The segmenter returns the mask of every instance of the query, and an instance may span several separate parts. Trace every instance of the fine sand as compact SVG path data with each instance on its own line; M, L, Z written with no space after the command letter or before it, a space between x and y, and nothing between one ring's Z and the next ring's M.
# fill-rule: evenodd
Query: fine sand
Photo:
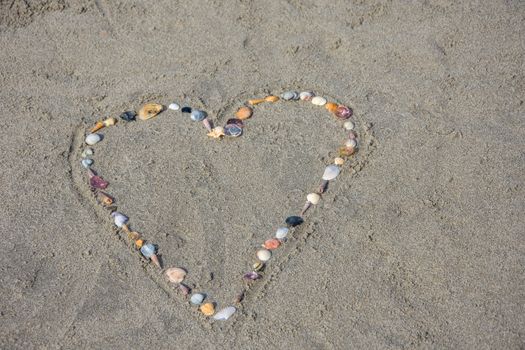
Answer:
M519 349L525 347L525 142L524 113L525 3L518 1L397 1L379 0L319 1L25 0L0 0L0 102L2 123L0 143L0 233L0 349L373 349L428 348L443 349ZM139 108L144 102L177 103L205 109L216 124L222 124L249 98L290 90L311 90L354 108L361 149L332 184L320 203L305 215L306 221L274 255L262 279L251 287L235 315L226 322L207 320L113 228L107 211L96 204L79 161L85 130L97 120ZM187 284L217 302L218 309L231 304L244 283L239 277L251 267L257 247L304 204L306 194L318 187L324 166L331 162L345 135L338 123L323 109L301 101L259 105L240 139L208 140L203 127L180 112L166 111L151 121L119 124L102 132L106 138L95 147L94 166L111 184L107 191L116 197L118 209L131 217L130 226L158 245L164 266L182 266L188 270Z

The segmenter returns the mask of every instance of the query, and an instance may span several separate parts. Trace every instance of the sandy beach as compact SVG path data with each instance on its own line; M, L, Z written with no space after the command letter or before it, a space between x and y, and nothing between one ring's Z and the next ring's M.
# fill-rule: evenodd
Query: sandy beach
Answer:
M508 0L487 1L289 0L263 1L77 0L0 0L0 105L3 123L0 133L0 229L2 240L0 259L0 349L523 349L525 345L525 2ZM222 125L249 99L289 91L311 91L353 108L360 148L318 203L305 214L305 221L272 256L260 281L251 284L236 312L227 322L206 318L116 230L106 209L98 205L88 185L87 171L80 165L86 131L98 120L140 108L145 102L174 103L204 110L215 125ZM158 245L163 267L178 266L189 271L185 283L195 291L202 291L221 308L231 304L243 285L242 276L254 262L256 249L305 204L306 194L318 187L324 167L332 162L346 134L328 112L309 103L282 101L257 105L240 138L211 140L202 125L180 111L166 110L150 121L120 122L103 130L104 140L95 146L94 167L109 183L119 211L128 214L133 228Z

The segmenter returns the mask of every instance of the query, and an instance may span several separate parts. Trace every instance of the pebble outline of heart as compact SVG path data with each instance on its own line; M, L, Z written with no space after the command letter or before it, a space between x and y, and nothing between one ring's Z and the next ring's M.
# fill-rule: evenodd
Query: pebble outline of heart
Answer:
M73 148L75 144L79 147L82 147L78 144L82 142L81 138L83 138L85 127L82 125L83 126L79 126L79 131L78 129L76 135L73 135L70 152L70 163L72 164L76 163L76 160L73 160ZM257 99L249 100L250 103L245 106L249 106L253 107L258 104L260 103L271 102L277 102L278 98L277 97L267 96L267 98L265 99ZM319 103L313 103L322 106L324 105L329 111L334 112L335 112L337 107L342 106L337 104L331 103L325 103L328 101L324 100L326 101L322 101ZM281 96L281 100L298 100L299 98L299 94L295 93L296 94L292 96L288 95L288 98L286 98L286 94L294 93L292 92L288 92L282 95ZM364 162L360 163L356 163L352 164L352 172L354 173L362 169L362 168L366 162L366 159ZM118 233L124 232L128 233L131 232L126 224L126 222L119 224L121 230L114 230ZM372 135L368 133L369 129L369 124L364 130L369 139L368 141L370 146L373 142L372 141L373 138ZM217 137L223 136L221 134L224 129L222 129L218 136L216 130L217 128L212 129L214 130L209 130L211 135L208 136L212 136ZM352 138L352 134L350 134L350 139L355 139L357 135L354 133ZM312 96L308 96L311 98L300 98L303 100L307 100L307 101L312 99ZM249 286L248 287L243 289L243 293L248 291L250 289ZM121 241L125 242L125 240L122 236L118 235ZM232 315L228 315L228 316L224 318L219 317L218 319L227 319ZM355 141L350 147L355 149L356 143L355 145ZM343 154L346 156L350 156L354 153L352 152L348 153L350 154ZM113 123L109 123L109 125L104 126L108 127L115 124ZM363 141L365 135L363 135L359 138ZM180 284L178 285L183 287L182 289L184 290L184 284ZM116 208L111 208L110 206L110 210L116 210ZM166 289L159 285L159 287L163 288L165 291ZM235 310L237 309L233 308L233 312L237 311ZM317 192L323 192L322 188L321 190ZM304 210L301 214L301 217L304 213ZM338 166L342 165L339 162ZM152 278L152 275L149 275L150 278ZM242 300L243 299L237 301L239 301L239 304ZM342 147L347 149L349 148L347 147ZM285 243L283 241L282 239L281 243ZM198 121L200 121L203 119L199 119ZM353 130L353 127L349 128ZM91 174L92 178L94 174ZM359 121L362 123L362 120ZM197 121L196 119L192 119ZM312 204L310 201L310 205ZM323 186L320 187L324 187L324 184ZM338 162L337 159L336 162ZM81 191L76 191L79 192ZM308 206L308 201L307 204ZM305 207L307 210L306 206ZM212 315L207 315L210 316Z

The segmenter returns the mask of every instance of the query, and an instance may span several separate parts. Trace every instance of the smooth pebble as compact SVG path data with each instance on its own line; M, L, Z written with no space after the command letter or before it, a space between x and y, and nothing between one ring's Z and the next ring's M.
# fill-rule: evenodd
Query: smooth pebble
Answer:
M201 293L196 293L191 296L190 301L193 305L201 305L205 298L205 295Z
M355 139L348 139L345 143L345 147L351 148L355 148L357 145L357 143Z
M351 121L346 121L343 125L344 128L349 131L354 129L355 128L355 124Z
M307 195L307 201L315 205L319 203L320 199L321 198L319 194L315 193L311 193Z
M301 217L297 216L289 216L285 221L286 224L292 227L298 226L302 224L304 221Z
M297 99L298 95L297 92L292 91L288 91L281 94L281 97L282 99L287 101Z
M260 249L262 250L258 250L256 254L258 259L263 262L264 262L268 261L271 257L271 255L272 255L270 251L266 249Z
M311 99L312 104L319 106L324 106L327 102L327 101L324 97L318 96L316 96Z
M85 158L94 154L94 150L91 148L88 148L84 149L84 150L81 155L84 159Z
M148 243L144 245L143 245L140 250L143 256L144 256L147 258L151 258L156 252L156 248L153 244L149 243Z
M288 233L289 233L289 229L285 227L280 227L282 228L278 228L275 234L275 236L276 238L281 240L287 237Z
M167 107L171 110L172 110L176 111L180 109L180 105L176 103L172 103Z
M305 92L301 92L299 96L301 100L306 101L311 101L312 99L315 95L313 92L307 91L303 91Z
M100 134L92 133L88 135L87 135L85 140L86 144L90 145L94 145L101 141L102 140L102 136Z
M334 179L338 176L340 172L340 168L338 166L334 165L330 165L326 167L322 177L323 180L329 181Z
M132 111L127 111L123 113L118 116L123 120L128 122L133 121L136 119L136 112Z
M236 308L232 306L229 306L217 312L213 318L215 320L227 320L236 312Z
M129 218L125 215L119 212L113 212L112 214L111 212L111 217L113 217L115 225L120 228L121 227L126 224L129 220Z
M191 120L196 121L200 121L204 120L207 116L206 112L199 110L193 110L190 116Z
M186 271L185 270L181 268L174 267L172 268L168 268L165 273L171 283L181 283L184 279L186 275Z
M81 163L83 167L88 168L94 163L93 159L87 158L83 158L85 159L82 159Z

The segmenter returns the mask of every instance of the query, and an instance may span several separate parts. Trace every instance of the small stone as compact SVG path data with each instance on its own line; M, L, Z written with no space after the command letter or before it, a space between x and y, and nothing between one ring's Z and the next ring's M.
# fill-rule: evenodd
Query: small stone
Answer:
M218 312L217 313L213 318L215 320L223 320L223 321L227 320L236 312L236 308L232 306L231 306L223 309Z
M112 215L111 216L114 220L115 225L120 228L124 226L129 220L129 218L125 215L119 212L114 212L110 214Z
M335 113L338 107L339 106L335 103L331 102L325 104L325 107L329 112L334 113Z
M349 131L354 129L355 128L355 124L351 121L346 121L343 125L344 129Z
M140 250L143 256L147 258L150 258L155 255L156 251L156 247L153 244L149 243L144 245L143 245Z
M315 95L313 92L308 91L304 91L299 94L300 99L304 101L311 101L312 99Z
M281 98L286 101L297 99L299 95L298 94L297 92L292 91L288 91L281 94Z
M201 305L205 298L205 295L201 293L196 293L191 296L190 301L193 305Z
M262 249L258 251L257 251L256 255L259 260L263 262L264 262L268 261L271 257L271 255L272 255L270 251L266 249Z
M224 127L224 132L225 136L236 137L240 136L242 133L243 129L240 127L236 125L232 124L229 124Z
M136 113L133 111L127 111L123 113L118 116L123 120L127 122L134 121L136 118Z
M102 135L94 133L93 133L86 135L85 143L89 145L94 145L102 140Z
M81 163L83 167L88 168L94 163L93 159L87 158L83 159L82 159Z
M327 102L327 101L324 97L318 96L316 96L311 99L312 104L319 106L324 106Z
M275 237L280 240L284 240L287 236L289 232L289 229L285 227L280 227L282 228L278 228L275 234Z
M185 106L187 107L182 107L181 112L184 113L191 113L192 111L191 107Z
M276 102L280 99L279 98L278 96L271 95L264 98L266 99L263 99L267 102Z
M181 283L184 279L186 275L186 271L185 270L181 268L174 267L172 268L168 268L165 273L171 283Z
M264 241L266 242L263 245L264 248L269 250L273 250L278 248L281 244L281 243L278 239L274 238Z
M223 127L216 127L211 130L211 131L207 133L208 136L214 138L220 138L225 135L225 131Z
M88 147L89 148L84 149L84 150L81 155L84 158L88 157L94 154L94 150L93 149Z
M192 110L191 114L190 116L191 120L196 121L200 121L204 120L207 116L206 112L199 110Z
M334 160L334 164L337 165L343 165L344 163L344 159L340 157L336 157Z
M253 110L249 107L242 107L238 109L238 110L235 114L236 118L242 120L243 120L247 119L251 117L253 113Z
M357 141L354 139L348 139L345 143L345 147L351 148L355 148L357 145Z
M311 193L307 195L307 201L312 204L315 205L317 205L319 202L321 198L319 194L315 193Z
M101 177L97 175L95 175L90 177L89 182L91 187L99 189L105 189L109 186L109 182L106 181Z
M340 119L346 119L350 118L353 114L353 110L352 109L348 107L343 105L339 105L337 108L337 110L335 112L336 117Z
M244 274L243 278L246 280L250 280L251 281L256 280L260 278L261 278L261 274L260 276L257 272L249 272L245 274Z
M172 110L176 111L180 109L180 105L176 103L172 103L167 107L171 110Z
M226 125L235 125L241 128L245 127L244 126L244 123L239 119L233 118L231 118L227 120Z
M264 263L260 262L255 262L257 263L254 263L252 267L253 267L254 271L258 272L259 271L263 270L264 268Z
M215 312L215 307L213 303L209 302L210 303L206 303L200 306L200 310L204 315L208 316L212 316Z
M285 221L286 224L291 227L295 227L302 224L304 221L301 217L297 216L289 216Z

